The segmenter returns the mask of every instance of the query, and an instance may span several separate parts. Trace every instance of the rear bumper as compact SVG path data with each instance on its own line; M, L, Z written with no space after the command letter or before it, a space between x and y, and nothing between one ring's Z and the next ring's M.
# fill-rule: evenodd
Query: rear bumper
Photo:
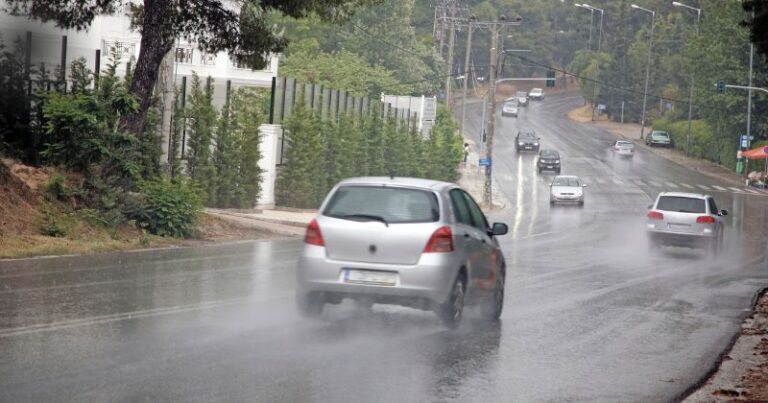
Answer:
M647 231L650 242L651 241L661 245L668 246L691 247L695 247L697 248L709 246L715 237L715 234L705 234L672 232L652 230Z
M654 146L665 147L672 147L672 144L668 142L663 142L650 141L649 140L648 145Z
M517 117L518 114L517 113L507 112L502 112L502 116L508 116Z
M583 195L579 196L561 195L551 195L550 198L551 201L561 203L583 203L584 201L584 197Z
M516 146L518 151L531 151L538 152L540 147L538 146L529 145L519 146L520 145Z
M362 297L369 298L377 302L407 305L412 306L423 303L428 305L442 303L448 298L454 281L461 267L455 253L442 253L424 254L415 265L401 265L355 262L339 261L326 258L325 247L306 245L301 255L298 268L298 292L303 293L322 293L331 300ZM360 269L393 272L397 274L396 284L390 286L348 283L344 281L344 269Z

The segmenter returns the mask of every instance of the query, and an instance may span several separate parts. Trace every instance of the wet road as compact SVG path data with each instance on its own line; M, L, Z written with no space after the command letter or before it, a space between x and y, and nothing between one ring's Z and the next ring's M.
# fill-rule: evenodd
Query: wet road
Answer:
M327 309L321 322L305 322L293 309L294 268L299 241L262 241L173 250L0 262L0 401L256 401L260 402L591 401L662 401L674 398L706 371L734 333L755 289L767 284L768 197L741 191L640 150L632 161L613 158L607 148L613 137L594 128L571 123L563 114L581 102L578 98L553 97L522 110L519 118L499 118L494 171L512 208L493 218L510 224L510 234L501 240L508 263L507 298L501 324L491 325L469 318L457 332L446 331L432 314L403 308L376 306L371 313L348 303ZM714 261L697 252L671 249L648 256L642 225L645 209L658 191L695 189L714 194L720 207L732 211L727 221L725 255ZM534 155L516 155L512 141L518 127L537 130L545 147L559 150L563 158L563 173L579 174L589 185L584 208L549 207L547 185L553 175L536 173ZM479 104L470 108L470 127L479 125Z

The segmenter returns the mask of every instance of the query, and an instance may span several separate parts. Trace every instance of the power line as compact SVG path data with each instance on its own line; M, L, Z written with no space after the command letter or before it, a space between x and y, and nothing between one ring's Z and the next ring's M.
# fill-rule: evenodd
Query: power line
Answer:
M424 55L402 47L387 41L372 33L366 29L350 21L350 25L376 40L380 42L390 46L401 51L414 55L420 58L424 58Z

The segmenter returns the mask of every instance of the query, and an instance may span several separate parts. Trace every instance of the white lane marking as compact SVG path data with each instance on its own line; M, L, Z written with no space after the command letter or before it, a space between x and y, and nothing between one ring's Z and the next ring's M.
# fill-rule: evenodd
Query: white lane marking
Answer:
M729 189L735 192L742 193L743 193L743 190L738 188L733 187L729 187Z
M651 186L658 187L663 186L659 183L654 181L648 181L648 182Z
M715 185L711 185L714 189L722 191L726 191L727 189L723 187Z
M698 184L696 186L704 190L710 190L710 188L704 185Z
M639 186L644 186L647 184L641 180L632 180L633 183Z
M612 178L613 183L617 185L621 185L624 183L618 178Z
M680 183L680 185L686 188L693 189L693 186L690 185L686 183Z
M669 187L680 187L677 184L669 182L665 182L665 185Z
M606 182L605 180L597 177L594 178L594 179L597 183L601 184L605 184Z
M756 194L761 194L760 192L752 189L746 188L744 190L751 193Z
M0 330L0 338L16 336L26 334L58 330L128 320L154 316L175 314L240 304L255 301L263 300L263 298L251 297L245 297L243 298L237 298L211 301L195 304L183 305L171 307L150 309L104 315L46 323L25 326Z

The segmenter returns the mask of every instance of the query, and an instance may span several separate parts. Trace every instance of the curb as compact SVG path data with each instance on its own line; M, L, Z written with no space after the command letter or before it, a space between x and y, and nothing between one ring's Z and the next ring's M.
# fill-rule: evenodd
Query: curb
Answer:
M686 399L702 387L713 376L717 373L726 356L727 356L741 336L741 326L746 318L755 314L756 307L758 302L768 291L768 287L763 287L754 292L750 305L750 311L741 316L739 325L739 329L731 338L722 352L718 355L717 359L704 374L691 385L682 392L671 400L675 402L680 402Z

